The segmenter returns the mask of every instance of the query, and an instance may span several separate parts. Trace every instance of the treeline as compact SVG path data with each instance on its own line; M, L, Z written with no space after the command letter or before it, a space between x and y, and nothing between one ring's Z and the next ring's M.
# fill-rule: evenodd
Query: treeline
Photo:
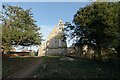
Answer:
M94 3L78 10L74 16L73 23L66 22L67 28L66 27L67 34L66 32L67 36L68 36L75 40L75 43L73 43L73 46L82 47L80 46L87 45L94 46L95 55L101 56L102 52L102 50L108 50L108 55L111 51L114 55L116 52L117 56L120 55L120 2L104 2L100 3L94 2Z

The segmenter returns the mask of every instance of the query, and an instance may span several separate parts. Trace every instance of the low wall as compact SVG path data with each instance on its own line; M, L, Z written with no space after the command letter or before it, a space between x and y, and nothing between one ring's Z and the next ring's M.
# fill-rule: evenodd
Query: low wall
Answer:
M65 48L61 48L57 49L48 49L46 53L46 55L63 55L67 53L67 49Z
M30 52L10 52L6 54L3 54L3 57L12 57L25 56L30 56Z

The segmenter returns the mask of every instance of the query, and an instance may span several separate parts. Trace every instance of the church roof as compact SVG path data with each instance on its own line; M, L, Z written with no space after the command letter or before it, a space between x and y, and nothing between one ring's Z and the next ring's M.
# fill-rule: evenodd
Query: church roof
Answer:
M63 21L61 20L63 19L60 19L57 26L54 27L52 31L49 35L48 38L48 40L52 38L57 35L58 31L58 27L60 27L60 24L62 28L64 25Z
M57 31L57 27L55 26L50 34L49 33L48 39L50 39L54 36L56 36Z

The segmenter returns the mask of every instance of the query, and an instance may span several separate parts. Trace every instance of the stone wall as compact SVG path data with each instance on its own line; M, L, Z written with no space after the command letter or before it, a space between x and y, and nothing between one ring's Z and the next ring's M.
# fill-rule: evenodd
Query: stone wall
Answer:
M67 51L67 49L65 48L60 48L56 49L47 49L47 53L46 51L47 55L64 55Z
M53 55L62 55L67 53L67 45L66 41L63 41L64 36L64 32L63 28L64 30L64 25L61 19L58 24L58 26L55 26L52 31L48 37L48 38L45 43L42 44L39 49L38 56Z

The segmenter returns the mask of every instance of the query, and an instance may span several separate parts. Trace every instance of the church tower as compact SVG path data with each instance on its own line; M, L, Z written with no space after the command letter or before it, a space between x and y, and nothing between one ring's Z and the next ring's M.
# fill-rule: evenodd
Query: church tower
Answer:
M39 50L38 56L39 54L39 57L42 53L43 56L48 55L63 55L67 53L67 45L66 41L64 37L65 37L64 34L64 22L63 24L62 19L59 20L61 21L59 21L57 26L54 27L52 31L49 35L47 41L42 45L41 46ZM44 48L43 49L43 50L40 49Z
M58 33L59 33L63 32L64 28L64 22L63 24L62 20L61 18L58 24Z

